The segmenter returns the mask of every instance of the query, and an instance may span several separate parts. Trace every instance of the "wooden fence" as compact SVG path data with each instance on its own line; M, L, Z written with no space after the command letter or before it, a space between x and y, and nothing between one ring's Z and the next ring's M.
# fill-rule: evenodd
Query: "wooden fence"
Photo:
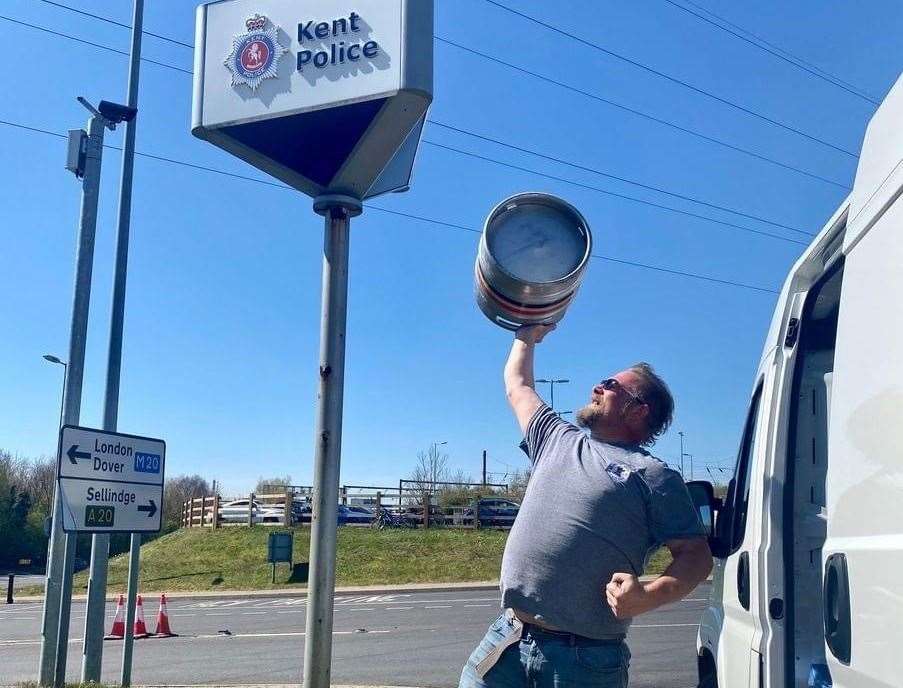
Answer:
M194 498L184 501L182 509L181 526L186 528L203 527L217 528L231 526L290 526L298 521L296 505L309 502L309 496L296 494L290 489L283 493L259 494L251 493L247 496L225 501L218 494ZM340 492L340 504L352 506L364 506L376 512L382 509L401 516L422 528L439 527L480 528L480 519L473 516L479 512L479 498L466 506L451 506L441 507L435 504L436 494L425 491L391 488L379 489L372 493L366 492L351 493L346 486ZM282 507L266 513L266 507Z

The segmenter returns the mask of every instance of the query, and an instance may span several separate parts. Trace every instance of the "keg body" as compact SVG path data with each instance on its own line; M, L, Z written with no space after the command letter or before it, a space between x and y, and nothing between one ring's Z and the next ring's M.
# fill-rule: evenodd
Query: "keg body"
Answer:
M475 266L475 293L478 306L489 319L505 329L514 330L526 324L550 324L560 321L578 290L591 254L592 242L590 229L585 219L573 206L556 197L545 193L530 192L515 195L501 202L490 213L484 225Z

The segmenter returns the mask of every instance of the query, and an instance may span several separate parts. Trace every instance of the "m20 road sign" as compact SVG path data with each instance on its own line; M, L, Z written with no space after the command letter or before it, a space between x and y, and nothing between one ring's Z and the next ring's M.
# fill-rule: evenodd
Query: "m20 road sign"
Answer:
M161 529L165 454L165 444L162 440L73 426L65 426L61 429L58 456L58 481L61 498L63 527L66 532L157 532Z

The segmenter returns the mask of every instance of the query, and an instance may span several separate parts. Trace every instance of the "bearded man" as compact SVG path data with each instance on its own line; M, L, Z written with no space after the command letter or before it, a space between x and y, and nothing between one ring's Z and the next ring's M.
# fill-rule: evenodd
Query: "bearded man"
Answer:
M468 660L462 672L459 688L574 687L627 688L630 653L625 640L632 618L684 597L706 578L713 565L704 530L680 474L645 450L670 426L674 403L667 386L647 363L639 363L602 380L591 388L588 404L577 413L576 420L585 431L561 419L540 399L534 388L534 348L554 326L523 326L517 331L504 371L507 398L525 438L522 446L532 462L532 473L520 511L508 538L501 567L502 612ZM660 577L645 583L639 580L649 555L663 544L671 552L672 562Z

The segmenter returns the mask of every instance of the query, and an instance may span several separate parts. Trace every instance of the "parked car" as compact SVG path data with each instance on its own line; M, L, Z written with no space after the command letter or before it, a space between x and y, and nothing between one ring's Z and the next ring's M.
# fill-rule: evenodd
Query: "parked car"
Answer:
M852 189L787 274L756 369L734 473L723 501L714 497L711 483L691 481L690 492L711 533L710 544L716 563L710 600L700 619L697 641L699 688L872 687L901 685L901 662L897 650L903 635L900 565L903 560L903 453L900 441L903 395L903 320L900 314L903 289L903 82L900 78L871 118L864 140Z
M488 526L511 527L516 517L519 512L520 504L510 500L499 498L486 498L479 501L479 520L481 526ZM464 516L466 520L472 520L473 516L473 509L469 508L464 511Z
M221 522L228 523L237 523L246 522L248 518L249 500L245 498L231 501L220 505L219 517ZM252 523L283 523L284 505L265 505L255 500L252 504Z
M347 506L339 505L339 515L340 521L344 520L344 523L353 524L369 524L375 519L375 512L366 507L358 505L353 505Z
M348 523L370 523L376 515L366 507L354 506L348 506L337 504L337 525L344 525ZM303 523L310 523L312 518L312 506L306 503L302 508L299 521Z

